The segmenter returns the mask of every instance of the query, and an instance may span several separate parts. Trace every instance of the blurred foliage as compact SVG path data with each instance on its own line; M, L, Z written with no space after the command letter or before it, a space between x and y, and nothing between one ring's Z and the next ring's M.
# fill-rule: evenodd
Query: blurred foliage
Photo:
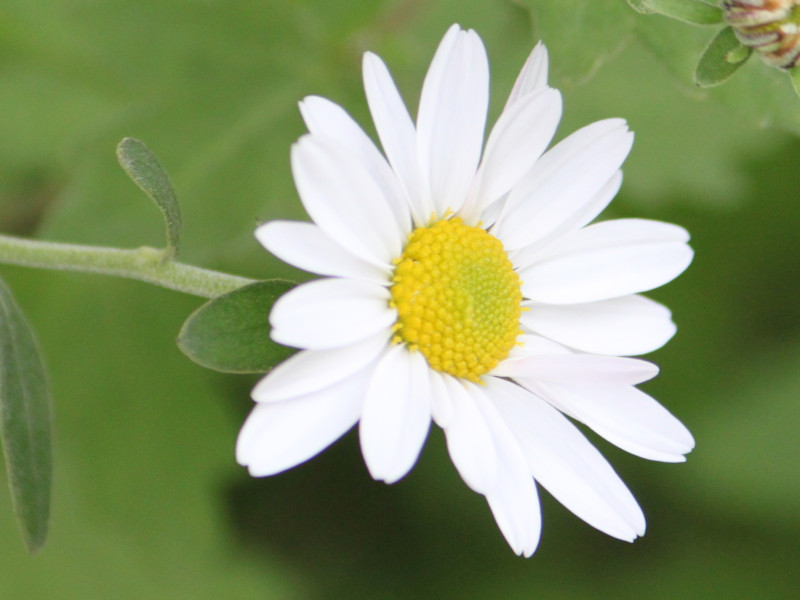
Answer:
M53 517L48 547L32 560L19 540L7 494L0 494L0 598L487 598L786 598L795 592L800 532L797 461L800 259L797 190L800 108L786 76L751 60L725 86L701 91L691 85L693 69L714 31L637 13L620 0L410 0L404 1L326 0L5 0L0 15L0 229L54 240L127 246L162 245L163 224L115 163L114 147L126 135L144 140L169 173L182 204L184 261L258 278L298 276L259 248L252 235L257 221L303 217L289 172L288 147L304 131L295 103L306 94L322 94L340 103L371 131L360 81L360 55L368 48L384 56L413 110L429 59L449 23L477 28L490 52L495 117L527 53L541 37L551 51L552 83L564 91L565 113L559 137L598 118L625 116L638 136L613 214L672 220L691 229L698 258L686 276L651 295L673 308L680 333L666 348L652 355L663 374L646 388L689 424L699 444L685 466L650 464L598 443L640 500L650 523L647 536L631 545L604 537L545 496L543 541L537 554L527 562L510 553L482 500L459 481L436 431L412 474L392 487L370 480L352 434L313 461L273 478L252 481L232 458L236 433L251 405L248 395L255 377L214 374L186 360L173 342L182 322L201 301L133 282L5 268L1 271L35 329L51 371L56 423Z
M0 279L0 439L6 466L12 503L21 528L23 539L31 555L40 550L46 540L49 521L52 474L52 418L48 379L35 336L4 282Z

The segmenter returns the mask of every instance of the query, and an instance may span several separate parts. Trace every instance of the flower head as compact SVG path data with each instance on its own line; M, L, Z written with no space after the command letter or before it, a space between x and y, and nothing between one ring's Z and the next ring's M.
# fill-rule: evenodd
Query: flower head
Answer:
M737 38L743 45L754 49L763 62L771 66L786 69L793 69L800 60L800 0L723 0L722 7L725 19L732 27Z
M635 386L658 373L654 364L628 357L658 349L676 332L668 309L637 294L669 282L687 267L693 256L681 227L654 221L627 218L590 224L612 199L621 185L621 167L634 139L621 119L601 121L580 129L547 151L561 115L561 94L547 86L547 53L538 44L521 71L503 111L484 143L489 73L485 48L476 33L452 26L441 42L424 81L416 123L412 120L383 61L367 52L362 70L368 103L386 157L340 106L316 96L304 99L300 110L310 131L292 147L292 169L299 195L313 223L271 222L259 227L255 235L268 250L285 261L324 278L301 285L279 299L270 316L273 340L302 350L263 378L251 393L256 403L239 436L236 458L256 476L274 475L312 457L358 423L362 454L373 478L391 483L405 476L417 460L432 420L444 430L451 459L467 485L486 498L501 531L515 552L530 557L538 543L541 526L536 481L581 519L612 536L629 541L644 533L645 521L637 502L612 468L569 419L580 421L617 446L648 459L678 462L694 446L690 432L665 409Z

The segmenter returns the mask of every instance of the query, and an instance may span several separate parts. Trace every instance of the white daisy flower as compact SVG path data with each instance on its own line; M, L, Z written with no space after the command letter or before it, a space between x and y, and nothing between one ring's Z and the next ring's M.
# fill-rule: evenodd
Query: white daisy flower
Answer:
M540 43L530 55L496 124L483 145L490 76L485 48L477 34L452 25L440 43L423 85L416 124L412 121L385 64L374 53L364 55L363 74L367 100L386 157L341 107L321 97L306 97L299 106L310 132L292 147L291 164L300 199L314 223L275 221L257 228L256 237L270 252L294 266L325 277L294 288L277 301L270 316L273 340L302 350L266 375L251 392L256 404L239 434L236 459L256 477L276 474L310 459L358 423L364 462L374 478L391 484L407 474L419 456L432 420L444 430L451 459L468 487L485 496L501 531L514 551L528 557L536 550L542 525L535 481L584 521L610 535L630 542L646 530L641 508L614 470L569 419L579 421L624 450L652 460L680 462L695 444L689 431L661 405L634 386L657 375L655 364L628 357L660 348L676 332L668 308L637 294L667 283L683 271L693 258L686 230L674 225L635 218L590 223L610 202L621 185L621 167L634 138L620 118L596 122L576 132L546 151L561 115L561 94L547 85L547 52Z

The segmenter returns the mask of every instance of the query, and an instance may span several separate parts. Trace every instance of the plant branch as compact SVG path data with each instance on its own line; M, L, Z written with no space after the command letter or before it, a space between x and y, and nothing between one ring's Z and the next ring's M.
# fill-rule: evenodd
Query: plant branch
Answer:
M0 234L0 263L37 268L76 271L108 275L139 280L170 289L206 298L212 298L254 282L250 279L168 260L165 251L149 247L142 247L135 249L124 249L49 242L25 239Z

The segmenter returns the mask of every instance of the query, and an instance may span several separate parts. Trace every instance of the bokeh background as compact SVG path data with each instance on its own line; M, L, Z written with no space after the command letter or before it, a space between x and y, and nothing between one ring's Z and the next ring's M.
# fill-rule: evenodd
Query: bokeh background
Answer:
M751 60L726 86L700 91L690 83L695 61L718 28L695 28L657 16L637 15L621 0L4 0L0 5L0 231L58 241L121 246L162 245L163 227L157 211L116 165L114 147L125 135L143 139L168 169L182 203L185 231L183 261L257 278L304 276L275 262L251 235L258 221L303 217L289 171L289 146L304 130L295 103L307 94L322 94L342 104L372 133L360 80L360 55L369 48L386 59L413 111L430 56L452 22L479 30L491 58L494 119L521 65L538 38L551 52L551 83L563 91L566 109L558 137L601 117L625 116L637 136L621 192L608 214L675 221L690 229L697 258L685 276L650 295L672 307L680 331L669 345L648 357L662 365L662 375L645 387L691 427L698 444L685 465L668 465L636 459L598 440L598 445L632 489L648 516L648 535L632 544L613 540L585 525L543 492L544 533L537 555L525 561L507 548L482 498L467 489L449 462L441 433L434 430L414 471L393 487L369 479L352 432L315 460L277 477L254 481L233 460L235 436L248 411L254 377L218 375L188 361L173 343L183 319L203 301L140 283L86 275L0 268L39 336L51 374L56 424L53 513L49 543L37 557L26 555L6 492L0 493L0 599L358 598L763 599L795 597L800 576L800 187L800 105L786 76Z

